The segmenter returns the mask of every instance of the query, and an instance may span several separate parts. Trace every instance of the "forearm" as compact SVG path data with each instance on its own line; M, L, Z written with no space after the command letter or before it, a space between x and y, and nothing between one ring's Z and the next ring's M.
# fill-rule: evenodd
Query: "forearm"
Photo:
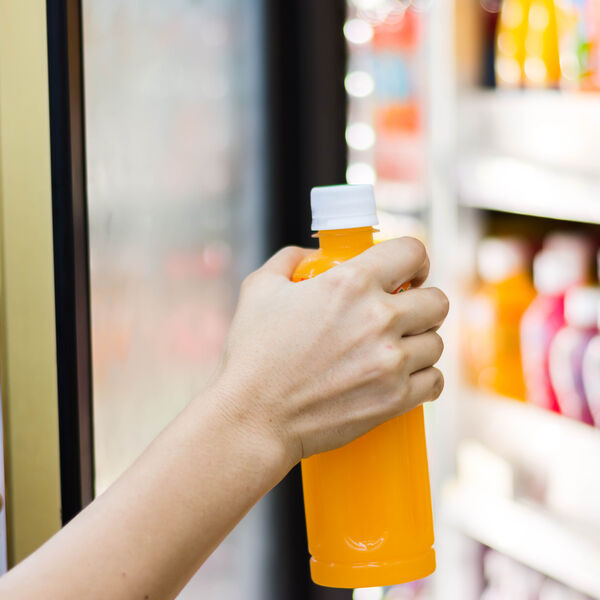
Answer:
M276 443L261 435L242 419L222 410L218 390L196 400L160 435L140 458L113 486L37 552L0 580L0 590L14 598L78 599L85 598L138 599L172 598L193 573L251 507L275 484L285 471L282 455Z

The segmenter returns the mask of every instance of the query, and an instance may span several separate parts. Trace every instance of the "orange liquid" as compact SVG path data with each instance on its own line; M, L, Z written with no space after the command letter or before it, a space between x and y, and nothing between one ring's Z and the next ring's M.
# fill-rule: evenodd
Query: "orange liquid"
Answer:
M484 283L470 299L462 328L464 335L464 357L467 367L467 377L474 384L510 398L525 401L525 386L522 369L519 332L519 324L523 315L535 296L535 292L528 276L525 272L519 272L503 281L495 283Z
M496 80L499 87L519 87L524 79L525 47L525 40L527 32L530 0L503 0L499 19L497 25L495 63Z
M303 483L311 573L314 582L323 586L349 588L391 585L423 578L435 570L434 536L427 455L422 406L381 425L342 448L316 455L302 461ZM293 277L294 282L309 279L359 254L373 244L372 227L320 232L320 248L300 265Z
M525 55L524 68L525 82L528 87L558 87L561 77L561 72L559 56L557 22L555 4L555 0L531 0L528 15L528 25L525 40Z

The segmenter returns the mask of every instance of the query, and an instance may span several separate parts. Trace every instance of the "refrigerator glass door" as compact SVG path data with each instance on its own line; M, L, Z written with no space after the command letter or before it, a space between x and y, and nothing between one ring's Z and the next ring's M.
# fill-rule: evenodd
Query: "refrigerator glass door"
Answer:
M83 16L92 337L92 349L96 493L100 493L123 472L161 430L204 387L216 364L227 332L241 277L257 265L262 256L262 128L261 2L238 0L83 0ZM203 566L186 597L225 598L261 598L258 564L261 560L261 506Z

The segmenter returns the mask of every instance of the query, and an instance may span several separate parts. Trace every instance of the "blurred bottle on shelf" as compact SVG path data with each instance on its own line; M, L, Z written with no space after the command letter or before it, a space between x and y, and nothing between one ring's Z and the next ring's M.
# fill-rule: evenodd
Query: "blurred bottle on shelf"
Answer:
M581 593L551 579L546 579L543 584L539 592L538 600L591 600L589 597Z
M600 427L600 333L597 333L590 342L584 354L582 370L583 374L583 382L586 398L593 422L596 427ZM597 327L600 332L600 304L598 307L598 318Z
M495 67L497 86L502 87L518 87L523 85L527 87L544 88L558 87L561 77L556 10L554 0L503 0L497 27Z
M586 263L582 255L564 248L547 247L536 255L533 265L533 279L537 295L523 316L520 326L521 350L527 401L546 409L557 411L558 407L555 393L550 379L549 356L550 345L556 334L565 325L564 312L564 300L567 290L586 281Z
M591 600L589 597L552 579L522 564L510 557L488 548L483 555L483 571L487 585L481 596L481 600Z
M527 22L531 0L503 0L500 15L497 24L495 66L496 83L498 87L520 87L524 81L525 53L525 43L527 31Z
M563 250L572 253L577 256L578 263L584 265L585 273L585 281L589 281L593 279L592 266L594 251L597 242L592 238L580 232L564 230L557 230L548 233L544 240L544 249L550 249Z
M586 8L585 15L586 35L582 61L583 65L581 76L581 89L585 91L600 91L600 0L587 0L585 4Z
M474 384L512 398L524 400L525 391L520 354L519 335L519 321L535 295L527 270L527 246L518 238L487 238L479 245L477 258L479 276L482 283L467 302L463 326L463 350L468 379Z
M487 586L481 596L481 600L530 600L537 599L539 591L544 581L543 575L523 565L511 558L492 549L485 551L483 562L483 569L485 578L487 582Z
M561 76L558 43L558 37L555 0L531 0L528 13L525 41L524 77L526 87L548 88L559 87Z
M596 427L600 427L600 302L597 307L598 317L597 324L598 332L590 342L585 352L583 360L583 377L584 389L586 396L592 419ZM598 278L600 282L600 250L597 256Z
M596 0L557 0L557 18L559 41L559 49L561 72L561 87L568 89L596 90L600 89L600 3Z
M378 178L390 180L415 181L419 180L422 170L423 156L423 148L419 93L419 78L418 57L422 23L420 14L413 9L409 8L400 13L375 24L372 43L371 69L374 77L377 100L374 116L376 137L375 154L375 166Z
M560 411L564 415L583 422L592 424L592 420L583 385L583 356L589 344L597 333L598 309L600 302L600 287L576 287L569 290L565 296L564 309L565 325L556 335L551 343L549 353L549 366L550 376Z

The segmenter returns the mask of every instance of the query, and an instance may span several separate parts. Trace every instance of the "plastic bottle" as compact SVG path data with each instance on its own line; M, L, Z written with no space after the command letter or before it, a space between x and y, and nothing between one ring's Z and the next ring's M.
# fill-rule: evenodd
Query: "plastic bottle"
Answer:
M585 266L586 281L590 279L591 273L592 260L596 243L594 239L579 232L573 231L556 230L549 233L544 239L544 249L563 250L575 254L577 262L582 262Z
M583 382L586 398L592 419L596 427L600 427L600 333L597 333L590 342L584 354L582 370L583 376ZM597 326L600 331L600 304L598 307L598 321Z
M569 290L565 297L564 312L566 324L555 336L550 346L549 357L550 378L555 392L560 412L564 415L586 423L592 423L592 419L584 391L582 370L584 353L590 342L597 332L598 308L600 301L600 288L590 287L577 287Z
M559 50L562 76L561 87L568 89L579 89L589 91L597 91L600 87L600 0L557 0L557 18L559 38Z
M598 309L598 320L597 325L598 329L598 333L590 342L584 355L583 364L583 375L584 389L586 396L592 419L596 427L600 427L600 303ZM600 281L600 250L597 255L597 263L598 277Z
M549 351L552 340L565 323L564 316L564 297L567 290L573 286L581 284L586 280L586 264L581 254L565 249L548 248L538 253L534 259L533 268L534 286L538 294L524 314L520 325L521 351L527 401L546 409L557 411L558 407L549 372Z
M525 39L527 31L527 22L531 0L503 0L501 10L496 29L496 41L495 68L496 82L499 87L519 87L524 81L525 45Z
M311 573L314 582L324 586L350 588L392 585L422 578L435 571L434 541L427 455L422 406L403 415L383 424L342 448L316 455L302 461L302 470ZM373 245L373 225L377 224L372 185L316 187L311 192L313 230L317 230L320 248L299 266L292 280L297 281L311 278L359 254Z
M557 24L555 4L554 0L531 0L528 13L525 43L524 78L527 87L558 87L561 77L559 56Z
M519 321L534 297L534 291L526 269L527 249L517 238L489 238L482 241L478 249L478 271L482 283L467 303L464 320L464 347L471 381L477 385L508 397L524 401L525 391L520 355Z

